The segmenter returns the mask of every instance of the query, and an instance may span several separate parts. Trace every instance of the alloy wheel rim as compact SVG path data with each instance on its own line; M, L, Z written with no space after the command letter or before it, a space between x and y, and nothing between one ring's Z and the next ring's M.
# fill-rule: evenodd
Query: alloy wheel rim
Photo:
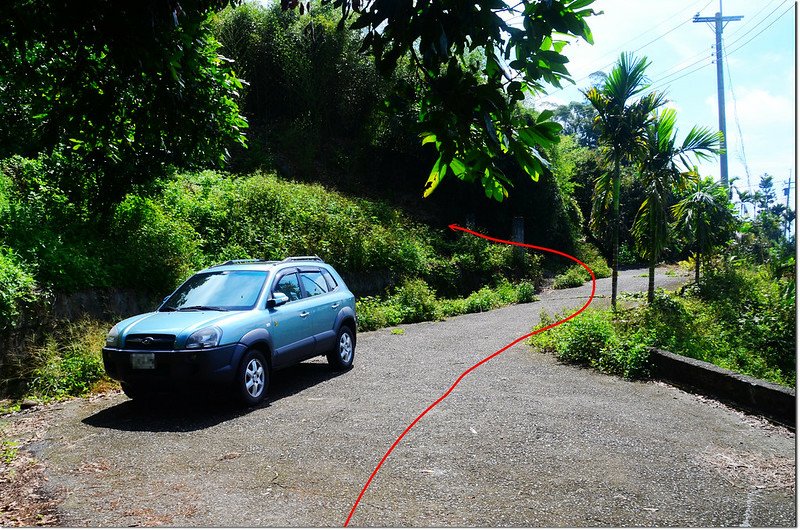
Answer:
M257 359L251 359L248 363L245 372L245 384L246 390L251 397L256 398L260 396L264 389L265 375L265 371L261 362Z
M350 362L352 355L353 351L352 340L348 333L343 333L340 339L339 346L339 352L341 360L346 364Z

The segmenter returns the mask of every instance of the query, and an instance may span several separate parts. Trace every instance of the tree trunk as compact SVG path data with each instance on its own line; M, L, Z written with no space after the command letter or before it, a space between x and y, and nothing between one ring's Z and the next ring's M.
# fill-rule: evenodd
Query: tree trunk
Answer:
M695 283L699 283L700 273L700 267L701 255L699 251L695 253Z
M612 230L612 310L616 311L617 290L618 282L618 264L619 242L620 206L620 161L617 154L614 158L613 189L613 195L612 199L613 203Z
M650 236L649 263L648 286L648 292L647 299L649 304L653 302L654 296L655 283L654 279L655 275L655 269L657 258L656 253L655 228L654 217L650 216Z

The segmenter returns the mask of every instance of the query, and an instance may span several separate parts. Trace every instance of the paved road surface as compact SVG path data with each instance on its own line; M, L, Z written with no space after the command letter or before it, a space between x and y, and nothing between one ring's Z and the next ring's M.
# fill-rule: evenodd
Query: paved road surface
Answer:
M351 524L358 526L682 526L795 526L795 434L658 382L631 382L560 363L521 344L478 369L414 429L388 460L364 498ZM220 402L204 401L143 411L119 394L99 399L73 401L40 412L50 427L33 449L44 463L50 490L60 496L63 525L122 527L133 525L207 526L340 526L371 470L396 436L466 368L534 327L542 307L552 311L581 305L589 290L584 288L542 293L542 301L438 322L404 326L402 336L383 330L359 335L355 369L333 376L322 361L309 362L281 374L273 384L269 406L242 412ZM647 280L636 270L621 275L621 291L645 290ZM683 280L659 274L658 285L673 285ZM610 281L600 280L598 293L608 295Z

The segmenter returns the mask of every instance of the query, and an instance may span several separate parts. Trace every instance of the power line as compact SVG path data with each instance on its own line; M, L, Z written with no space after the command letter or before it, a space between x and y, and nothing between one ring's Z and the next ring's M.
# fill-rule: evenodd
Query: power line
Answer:
M720 139L720 181L723 187L728 188L727 130L726 125L725 98L723 64L723 33L726 23L742 20L744 17L740 15L730 16L723 16L722 11L723 11L722 0L720 0L719 10L714 17L701 17L698 13L693 19L693 23L714 23L716 62L716 71L719 131L721 132Z
M768 2L764 3L760 9L751 15L747 15L750 17L750 20L755 20L759 15L761 13L765 10L772 4L777 0L771 0ZM732 37L736 35L745 29L749 27L746 21L744 24L731 32L730 35Z
M740 161L743 163L748 182L750 181L750 172L746 157L746 153L744 143L744 136L741 129L741 126L738 114L737 102L731 76L729 63L728 62L727 53L724 54L725 65L727 68L728 79L733 102L734 118L738 133L739 147L740 147L741 155Z
M784 5L788 3L794 5L794 0L783 0L779 5L759 21L751 27L745 32L741 34L738 38L733 40L729 42L729 46L741 41L744 37L756 29L762 24L769 19L769 17L773 14Z
M699 67L672 79L670 78L683 72L688 68L696 64L709 60L711 56L707 56L684 67L672 73L657 79L651 83L651 87L670 85L674 82L702 69L706 67L714 64L713 61L707 62ZM745 46L773 25L789 11L794 7L794 2L787 10L783 11L780 15L771 21L769 25L765 27L758 33L739 46L729 51L725 51L725 55L730 55ZM756 23L757 27L775 11L774 11L767 15L762 20ZM733 43L741 41L741 38L734 41ZM785 5L785 1L780 5Z
M745 42L736 48L726 53L731 54L742 48L748 44L771 27L787 13L796 7L793 1L790 6L771 22L771 23Z
M663 25L683 12L694 2L690 2L690 4L658 23L649 30L643 32L631 39L618 46L612 51L606 53L599 58L606 57L612 54L616 54L628 44L649 33L654 29ZM681 27L692 20L687 19L651 40L637 48L634 52L640 51ZM595 73L606 69L616 64L616 60L596 69L592 72L581 77L573 80L575 84L589 78ZM568 87L562 87L533 99L538 100L555 94L562 91ZM710 0L699 9L704 9L714 1Z
M706 59L708 62L684 74L669 80L668 81L658 80L650 85L651 88L659 86L665 86L669 87L673 83L690 75L696 72L714 64L713 60L710 57ZM669 76L662 79L666 79L671 76Z
M705 61L714 54L708 54L707 50L693 55L669 68L661 71L654 76L659 83L673 76L678 75L695 65ZM755 22L751 25L748 20L739 28L730 34L734 35L746 28L748 34L753 28L762 24L774 11L774 10L758 21L754 19L776 0L772 0L750 17ZM735 44L738 39L727 45ZM787 1L783 0L781 5ZM708 63L709 65L714 63Z

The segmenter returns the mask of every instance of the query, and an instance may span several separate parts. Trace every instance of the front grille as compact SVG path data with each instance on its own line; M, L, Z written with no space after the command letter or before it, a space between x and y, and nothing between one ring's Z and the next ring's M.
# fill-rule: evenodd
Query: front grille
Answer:
M174 349L175 335L159 334L133 334L126 337L124 343L124 349L135 350L170 350Z

